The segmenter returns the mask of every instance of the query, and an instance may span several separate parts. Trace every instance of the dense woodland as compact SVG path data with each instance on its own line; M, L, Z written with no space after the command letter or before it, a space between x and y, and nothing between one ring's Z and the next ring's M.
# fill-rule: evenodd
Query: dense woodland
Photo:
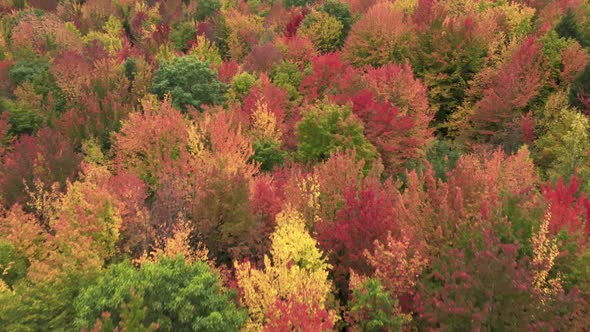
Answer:
M590 313L590 0L139 0L0 0L0 331L589 331Z

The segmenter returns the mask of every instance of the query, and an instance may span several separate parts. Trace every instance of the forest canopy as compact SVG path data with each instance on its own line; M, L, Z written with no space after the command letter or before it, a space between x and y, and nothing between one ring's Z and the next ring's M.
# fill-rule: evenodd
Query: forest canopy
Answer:
M0 331L442 331L588 331L590 321L590 0L571 0L0 0Z

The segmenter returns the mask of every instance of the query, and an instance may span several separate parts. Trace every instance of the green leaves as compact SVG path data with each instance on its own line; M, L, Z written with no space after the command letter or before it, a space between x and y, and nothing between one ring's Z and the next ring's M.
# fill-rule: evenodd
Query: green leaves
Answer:
M138 271L128 262L113 265L100 276L96 283L82 291L74 305L76 313L76 327L81 328L91 327L103 312L110 312L114 323L120 323L148 326L153 323L157 323L162 331L238 331L245 318L245 312L237 308L231 299L231 294L223 290L217 274L205 263L199 261L189 266L182 257L178 257L174 259L164 258L157 262L145 262Z
M197 57L192 55L175 58L171 63L162 63L159 69L155 74L152 88L152 92L156 94L161 98L170 93L174 107L187 111L187 106L192 106L201 111L201 105L212 105L217 104L223 101L226 89L226 85L217 80L217 75L209 66L206 62L199 61Z
M298 143L297 156L299 160L306 162L324 160L328 158L332 152L355 149L359 159L364 159L369 162L376 158L377 153L375 147L368 142L363 133L363 126L359 119L354 115L349 107L330 104L319 104L312 107L303 113L303 118L300 123L296 126Z

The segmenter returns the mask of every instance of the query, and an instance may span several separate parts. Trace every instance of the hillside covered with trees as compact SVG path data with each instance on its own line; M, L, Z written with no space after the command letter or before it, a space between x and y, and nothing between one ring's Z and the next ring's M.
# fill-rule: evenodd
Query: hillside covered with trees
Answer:
M0 0L0 331L588 331L590 321L590 0Z

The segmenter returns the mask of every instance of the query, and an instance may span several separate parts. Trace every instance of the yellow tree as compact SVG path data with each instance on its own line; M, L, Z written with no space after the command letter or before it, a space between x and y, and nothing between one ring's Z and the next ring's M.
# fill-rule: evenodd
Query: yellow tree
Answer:
M250 262L235 263L238 284L242 293L242 301L249 309L249 318L244 329L248 331L254 331L261 330L268 321L277 317L271 317L271 312L279 300L285 300L305 304L309 311L319 311L326 310L330 313L329 317L333 322L336 317L335 313L329 310L329 300L333 286L328 279L328 270L331 266L326 263L321 251L317 247L317 242L313 239L305 228L304 217L298 212L289 206L276 216L277 225L272 237L271 259L265 255L264 260L265 270L259 270L251 266ZM307 312L310 317L314 316L316 312ZM292 322L289 326L295 326L299 322Z

